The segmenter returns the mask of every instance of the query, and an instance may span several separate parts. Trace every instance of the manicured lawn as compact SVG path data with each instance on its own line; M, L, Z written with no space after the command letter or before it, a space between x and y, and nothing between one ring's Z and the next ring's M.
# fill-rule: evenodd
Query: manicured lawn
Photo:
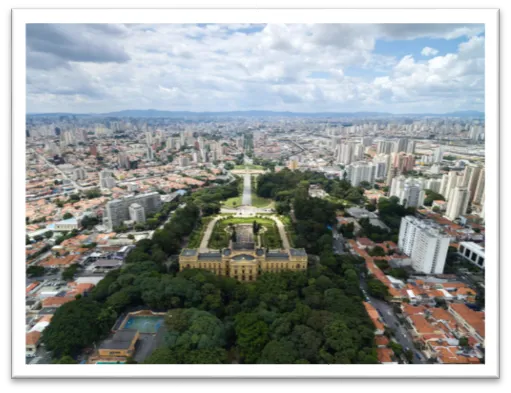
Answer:
M257 196L253 191L252 196L252 206L254 206L258 208L268 207L273 201L270 199L265 198Z
M234 168L234 169L239 170L251 169L256 170L264 170L264 167L259 165L247 164L249 165L236 165Z
M234 207L239 207L241 204L241 197L239 196L235 197L233 197L226 200L223 204L225 207L236 208Z

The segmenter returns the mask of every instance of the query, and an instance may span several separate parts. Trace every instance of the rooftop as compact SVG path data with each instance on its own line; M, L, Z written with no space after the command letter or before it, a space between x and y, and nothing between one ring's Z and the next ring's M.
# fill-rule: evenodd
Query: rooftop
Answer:
M289 252L291 256L305 256L307 255L304 249L295 249L291 248L290 250L289 248Z
M100 344L99 349L128 349L139 330L135 329L121 329L116 332L112 337L104 341Z
M217 260L221 259L221 253L219 252L209 252L205 253L199 253L198 258L200 260L210 259L213 260Z
M195 249L183 249L181 253L182 256L193 256L197 255L197 250Z

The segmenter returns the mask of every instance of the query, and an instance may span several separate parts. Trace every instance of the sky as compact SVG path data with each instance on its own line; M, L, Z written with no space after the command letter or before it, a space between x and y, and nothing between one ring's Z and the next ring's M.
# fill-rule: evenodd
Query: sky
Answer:
M466 24L274 24L261 25L239 24L28 24L27 29L27 113L67 112L80 113L101 113L129 109L153 109L175 111L216 111L263 110L305 112L337 112L370 111L398 113L442 113L461 110L484 110L484 25Z

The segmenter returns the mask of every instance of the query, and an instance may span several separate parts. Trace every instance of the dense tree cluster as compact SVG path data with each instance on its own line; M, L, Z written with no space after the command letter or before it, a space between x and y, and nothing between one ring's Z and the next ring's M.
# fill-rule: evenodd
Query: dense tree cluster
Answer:
M257 363L280 364L309 363L377 363L372 324L362 304L359 276L365 268L364 259L347 254L333 255L330 226L335 223L336 204L308 196L309 182L316 181L337 198L359 195L361 191L342 181L331 181L317 174L283 171L283 174L261 175L265 180L259 181L257 189L289 206L295 219L296 245L319 255L319 260L305 272L264 273L253 283L241 283L231 278L218 276L207 271L191 269L178 272L177 262L169 257L178 253L210 205L238 193L237 183L199 191L186 198L184 207L175 210L171 220L150 239L140 240L122 268L108 273L89 295L66 304L59 308L43 336L43 341L55 359L69 360L66 356L75 357L80 351L105 337L119 314L141 307L166 312L165 324L166 330L164 343L146 359L146 363L164 364L191 363Z
M442 195L432 190L428 189L426 190L425 191L426 197L424 200L424 206L431 206L434 200L440 200L445 201L445 197Z
M239 178L237 180L227 184L210 188L206 188L196 191L190 196L184 199L185 201L193 202L200 210L202 216L210 216L219 213L220 209L220 201L235 197L239 195Z
M348 255L340 257L327 252L322 259L321 265L304 273L285 272L274 274L263 274L255 283L243 284L229 278L216 276L206 271L190 270L179 273L173 280L178 280L193 290L184 295L185 299L167 313L165 324L167 329L165 345L146 359L146 363L257 363L280 364L311 363L376 363L373 328L362 304L357 274L364 261Z

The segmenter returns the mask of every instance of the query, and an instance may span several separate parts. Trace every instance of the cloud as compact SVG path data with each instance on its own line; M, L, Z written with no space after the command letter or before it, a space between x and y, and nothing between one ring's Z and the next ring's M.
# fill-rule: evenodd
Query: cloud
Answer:
M44 57L44 63L43 68L64 66L72 62L87 62L104 63L111 62L120 63L129 61L130 57L121 46L117 45L112 37L116 37L125 33L121 27L109 25L90 25L77 24L73 25L49 24L27 24L27 67L32 68L41 68L37 61Z
M438 54L438 50L430 47L424 47L421 52L422 55L426 57L434 56Z
M31 112L65 111L86 112L100 112L130 108L147 108L202 111L260 109L303 111L376 110L400 112L415 108L422 112L436 107L441 112L464 104L469 109L482 109L484 105L484 39L479 25L425 25L331 24L249 25L245 24L217 25L141 24L107 25L84 24L80 25L32 25L27 32L27 106ZM412 41L421 38L417 51L429 58L374 53L379 41L408 40ZM434 45L426 46L429 38L453 39L465 37L454 52L439 57Z

